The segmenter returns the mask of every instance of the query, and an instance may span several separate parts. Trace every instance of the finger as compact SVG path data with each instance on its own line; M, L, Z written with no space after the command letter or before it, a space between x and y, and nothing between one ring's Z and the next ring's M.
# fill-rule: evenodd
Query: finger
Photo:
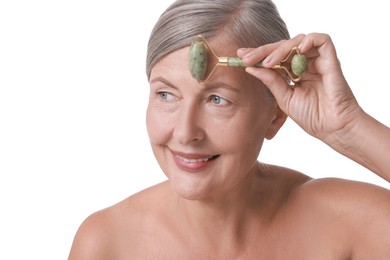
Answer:
M318 60L317 63L321 62L325 65L322 66L318 66L319 72L323 74L327 73L326 69L333 69L339 67L339 60L338 60L335 47L330 36L326 34L313 33L307 35L302 41L299 47L302 53L307 53L307 57L313 55ZM322 67L326 70L321 70Z
M253 49L249 52L242 56L243 62L246 64L250 65L250 66L262 61L271 53L286 40L282 40L282 41L265 45Z
M302 53L307 53L310 49L314 48L318 48L318 50L325 50L329 52L332 52L332 54L335 54L335 48L332 41L331 37L329 35L320 33L313 33L306 35L302 40L299 46L300 49Z
M241 48L237 50L237 56L241 58L248 54L248 53L252 52L254 48Z
M301 42L305 35L301 34L289 40L283 40L278 42L265 45L252 50L252 51L247 53L243 58L244 63L249 64L247 65L252 65L260 61L263 61L263 65L269 68L279 63L290 53L291 49L298 46Z
M271 92L274 96L280 108L289 116L288 106L294 91L292 87L288 85L284 78L280 76L280 75L277 71L263 68L247 67L246 72L260 80Z
M263 62L264 66L269 68L274 66L278 64L287 57L293 48L298 46L299 45L300 45L302 40L305 36L304 34L300 34L295 37L287 41L283 41L276 49L271 52L273 53L268 54L266 58Z

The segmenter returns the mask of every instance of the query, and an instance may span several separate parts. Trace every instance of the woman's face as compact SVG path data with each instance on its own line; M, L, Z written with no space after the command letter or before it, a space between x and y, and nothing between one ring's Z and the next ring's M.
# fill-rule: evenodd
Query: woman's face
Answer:
M218 68L204 86L191 77L188 65L188 56L189 46L167 55L156 64L151 71L150 84L150 96L147 114L147 127L153 151L162 169L169 179L174 190L181 196L188 199L205 199L219 193L228 192L242 183L251 175L263 142L264 138L272 138L285 120L284 114L280 112L275 102L270 100L265 88L260 82L247 74L243 69L223 67ZM235 56L235 47L217 49L223 54ZM210 45L214 48L223 44L213 46L214 41L210 41Z

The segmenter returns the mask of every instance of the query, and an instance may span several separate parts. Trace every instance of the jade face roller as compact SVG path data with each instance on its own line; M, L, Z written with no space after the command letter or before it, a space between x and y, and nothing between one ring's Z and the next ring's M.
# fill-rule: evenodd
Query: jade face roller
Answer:
M200 35L195 38L190 47L189 54L189 67L193 78L197 80L203 85L211 76L218 66L241 67L247 67L248 65L244 64L241 58L237 57L220 57L216 55L203 36ZM295 46L290 52L286 58L272 68L284 70L289 78L295 83L299 81L307 66L307 60L305 56L300 53L299 49ZM209 51L216 58L217 62L211 71L207 75L208 67L208 55ZM254 64L253 67L263 67L262 62Z

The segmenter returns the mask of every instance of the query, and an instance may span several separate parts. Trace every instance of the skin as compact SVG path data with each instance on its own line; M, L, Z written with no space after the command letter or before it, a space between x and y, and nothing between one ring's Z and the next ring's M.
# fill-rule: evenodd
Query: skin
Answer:
M256 49L238 49L238 55L242 57L245 63L253 64L260 60L267 58L263 63L265 67L270 68L279 62L293 46L299 46L301 52L308 57L308 68L299 84L299 88L291 88L272 70L248 68L247 72L261 80L272 92L282 110L308 133L324 142L340 153L366 167L373 172L390 182L390 161L387 156L390 151L390 129L365 113L356 100L347 82L344 77L337 57L335 48L329 35L315 33L307 35L299 35L291 40L263 46Z
M150 97L147 115L147 127L153 151L162 169L169 180L134 195L111 207L95 213L84 221L77 233L68 259L387 259L390 254L390 191L370 184L337 179L314 180L301 173L285 168L261 163L257 160L264 138L271 139L276 135L288 115L309 133L383 177L389 178L389 165L382 154L389 151L389 130L363 112L354 98L343 76L330 37L320 34L313 34L253 49L239 49L237 53L248 64L257 62L268 56L267 66L272 66L284 57L292 47L301 44L301 51L309 57L309 67L298 87L291 88L277 72L268 69L252 68L243 69L231 68L218 69L204 87L191 77L187 64L188 47L173 52L158 62L152 70L150 82ZM222 44L215 39L210 41L211 46L226 46L221 52L234 56L237 46ZM379 148L357 145L361 138L380 144ZM365 126L380 136L374 135L369 131L357 129L357 126ZM276 102L269 99L266 87L274 94ZM206 163L193 161L210 158Z

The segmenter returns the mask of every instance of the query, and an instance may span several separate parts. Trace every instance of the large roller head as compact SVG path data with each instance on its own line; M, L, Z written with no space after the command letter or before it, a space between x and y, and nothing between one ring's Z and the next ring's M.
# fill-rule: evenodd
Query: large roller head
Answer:
M190 47L189 54L189 68L193 78L198 80L202 80L205 77L207 69L208 61L208 57L207 50L203 37L199 36L195 38Z

